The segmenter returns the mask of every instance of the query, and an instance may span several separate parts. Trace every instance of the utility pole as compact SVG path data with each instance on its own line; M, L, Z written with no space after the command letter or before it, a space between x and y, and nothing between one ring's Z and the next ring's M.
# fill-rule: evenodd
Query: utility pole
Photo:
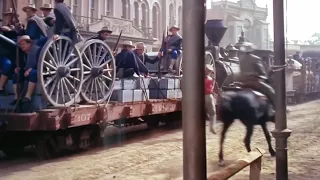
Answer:
M291 134L291 130L287 129L286 103L286 94L285 73L285 69L275 72L275 78L280 82L275 84L276 98L275 106L276 110L276 117L275 128L272 132L273 137L275 137L276 141L276 180L288 180L288 168L287 139ZM285 33L284 22L284 0L273 0L273 7L274 29L274 46L275 62L274 60L276 66L285 66L285 36L284 31Z

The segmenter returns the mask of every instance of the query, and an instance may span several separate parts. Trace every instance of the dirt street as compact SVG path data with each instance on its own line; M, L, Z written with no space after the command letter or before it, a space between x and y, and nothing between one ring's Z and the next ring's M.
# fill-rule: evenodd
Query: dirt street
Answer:
M17 162L0 162L0 180L87 180L93 179L104 180L114 179L123 180L160 180L175 179L180 177L182 173L182 134L181 130L175 130L164 134L160 132L154 132L151 138L127 144L121 147L107 148L100 149L61 158L51 161L39 162L35 161ZM291 107L292 111L288 117L289 128L294 131L289 139L289 163L290 179L299 180L312 180L320 179L320 170L320 100L311 102ZM229 164L245 155L246 151L243 142L245 130L243 125L238 122L231 127L226 139L225 148L225 155L226 163ZM208 172L212 172L220 169L217 165L218 143L219 135L214 135L207 131L207 144ZM263 159L262 180L271 180L275 179L275 160L267 152ZM267 151L267 145L262 131L260 127L256 127L252 140L252 148L257 147L261 148ZM248 168L232 178L239 180L248 179ZM270 124L269 130L273 130L274 126Z

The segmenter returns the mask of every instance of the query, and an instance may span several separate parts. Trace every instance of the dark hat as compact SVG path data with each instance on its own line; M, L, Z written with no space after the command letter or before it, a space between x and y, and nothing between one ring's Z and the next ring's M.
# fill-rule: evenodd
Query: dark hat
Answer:
M108 27L104 27L99 31L98 32L99 34L102 33L106 32L111 34L113 31L109 30L109 28Z

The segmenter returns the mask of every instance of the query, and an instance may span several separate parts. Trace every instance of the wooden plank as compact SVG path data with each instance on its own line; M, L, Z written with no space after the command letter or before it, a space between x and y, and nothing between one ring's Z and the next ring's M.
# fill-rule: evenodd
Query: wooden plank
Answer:
M229 178L233 176L237 173L245 168L254 162L257 163L259 163L258 159L262 160L261 159L265 151L257 148L249 153L243 158L238 160L234 163L221 170L217 172L212 173L207 179L210 180L224 180ZM259 166L255 167L253 167L253 171L255 172L253 175L253 177L260 177L261 164L261 160L260 163L260 170L259 170ZM259 176L257 176L257 175L258 169L259 171ZM253 179L256 180L260 180L258 179Z

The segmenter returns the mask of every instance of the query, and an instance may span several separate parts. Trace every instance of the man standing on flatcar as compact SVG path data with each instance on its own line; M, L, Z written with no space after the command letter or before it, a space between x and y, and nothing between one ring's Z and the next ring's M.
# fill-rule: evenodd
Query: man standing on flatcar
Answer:
M135 72L137 75L148 74L149 71L148 70L141 61L137 60L138 57L137 57L133 51L133 50L135 47L132 43L131 41L124 41L122 44L122 49L120 53L116 55L116 65L117 77L120 78L126 78L133 77Z
M177 60L181 53L182 47L182 39L181 35L178 34L178 32L180 29L180 28L176 26L172 26L169 30L171 33L172 34L166 37L166 42L167 44L165 49L162 49L163 54L164 54L168 53L169 57L171 60L169 66L169 72L174 73L176 73L177 69L175 72L173 69L176 64Z
M77 27L77 24L71 12L71 10L64 2L64 0L55 0L56 6L55 4L54 13L56 18L55 21L55 26L53 39L57 39L60 35L63 35L68 37L72 40L73 44L76 44L82 41L82 38Z
M53 9L51 4L45 4L41 7L40 8L41 12L42 11L44 18L43 17L44 22L48 25L46 26L53 27L55 19L55 17L52 11Z
M139 58L142 62L144 64L148 63L153 64L159 61L161 56L162 56L162 53L160 52L159 51L158 56L153 59L152 59L144 52L145 50L145 46L143 42L140 42L136 44L136 50L135 48L134 52Z
M23 25L19 23L20 24L14 24L13 17L14 19L14 15L12 9L11 9L4 13L3 14L4 19L4 23L6 23L6 25L1 27L0 30L1 31L3 35L12 40L16 41L16 40L18 36L23 34L24 33L24 29Z
M38 40L47 37L48 27L43 20L43 19L36 15L37 9L36 9L34 4L30 4L27 6L22 8L22 10L26 13L27 17L26 35L27 35L33 40Z
M88 40L97 39L102 41L106 41L107 38L111 35L113 31L109 30L109 29L108 27L104 27L99 31L98 30L97 35L94 36L88 39Z
M14 105L18 103L19 96L17 87L17 83L22 83L20 82L28 81L28 84L27 91L24 97L21 102L28 105L30 102L31 104L31 99L35 89L37 81L37 63L40 53L40 47L33 43L32 44L32 40L28 35L24 35L19 38L18 43L19 47L27 54L27 56L25 64L23 68L23 70L18 67L16 68L14 73L12 79L14 86L13 86L15 97L15 98L11 103L10 101L10 105Z

